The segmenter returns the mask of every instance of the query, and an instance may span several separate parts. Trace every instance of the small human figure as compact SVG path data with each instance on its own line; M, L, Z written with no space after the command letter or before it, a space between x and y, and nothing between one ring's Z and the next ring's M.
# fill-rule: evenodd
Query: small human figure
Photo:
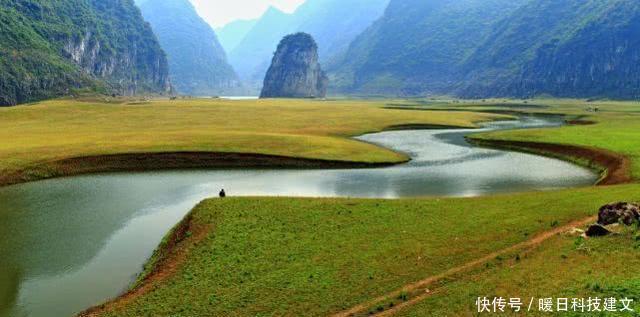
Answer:
M226 197L226 193L224 189L222 189L219 194L220 199L221 198L225 198Z

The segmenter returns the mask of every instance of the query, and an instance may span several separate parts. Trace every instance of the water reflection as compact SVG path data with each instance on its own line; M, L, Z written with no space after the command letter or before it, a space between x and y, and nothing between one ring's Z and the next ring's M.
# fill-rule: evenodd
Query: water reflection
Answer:
M592 184L598 177L587 170L561 161L525 154L470 147L463 138L470 130L398 131L362 136L362 140L376 143L411 154L413 161L404 165L380 169L340 170L247 170L183 171L92 175L30 183L0 189L0 315L45 317L68 316L120 293L132 281L165 233L200 200L216 195L220 188L225 188L231 196L255 196L372 197L391 198L430 195L457 196L473 196L502 192L551 189ZM518 121L493 123L482 130L551 126L562 124L559 118L530 118Z

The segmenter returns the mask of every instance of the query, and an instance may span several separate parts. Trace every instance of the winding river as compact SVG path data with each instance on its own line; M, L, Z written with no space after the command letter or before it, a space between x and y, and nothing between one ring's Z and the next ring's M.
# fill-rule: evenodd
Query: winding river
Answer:
M464 140L466 134L491 130L558 126L562 124L562 117L524 117L519 120L489 123L481 130L460 129L397 131L365 135L359 139L408 153L413 159L410 163L386 168L371 169L320 170L202 170L99 174L48 180L0 188L0 316L66 317L119 294L132 282L163 236L200 200L216 195L222 187L232 196L267 196L360 197L393 198L437 195L463 197L528 190L545 190L590 185L599 177L588 170L562 161L533 155L472 147Z

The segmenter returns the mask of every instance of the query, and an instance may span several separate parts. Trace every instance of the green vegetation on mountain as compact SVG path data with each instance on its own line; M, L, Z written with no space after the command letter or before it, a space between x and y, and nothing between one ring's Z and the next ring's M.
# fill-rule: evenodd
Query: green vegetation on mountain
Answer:
M0 105L11 105L68 94L80 89L89 89L128 95L144 92L167 92L170 87L166 59L150 28L144 23L139 11L130 0L75 0L67 1L19 0L2 0L0 6Z
M187 0L148 0L139 6L145 19L150 23L167 55L172 83L176 89L178 93L200 96L234 94L240 89L238 79L232 67L228 64L225 51L220 44L214 31L198 14L192 4Z
M308 0L302 4L294 14L297 21L296 32L304 32L312 35L318 44L320 59L321 63L325 64L345 52L352 40L372 24L376 20L381 17L390 0Z
M507 19L498 24L491 34L469 59L465 66L465 72L469 73L460 91L462 95L479 97L501 95L529 97L544 94L563 97L603 97L629 99L640 99L640 82L637 75L640 71L640 3L633 0L568 0L564 1L538 0L526 4Z
M491 31L491 25L505 17L527 0L392 0L383 17L354 41L341 62L332 64L328 72L332 73L331 84L335 90L347 92L417 95L428 93L446 92L456 81L456 71L464 61Z
M392 0L383 18L356 39L341 62L332 64L329 69L335 92L402 95L451 94L466 97L479 97L504 96L529 97L547 95L566 97L599 97L635 99L640 97L640 82L637 75L640 71L640 4L633 0L569 0L565 1L543 0L519 1L437 0L420 1L406 0Z

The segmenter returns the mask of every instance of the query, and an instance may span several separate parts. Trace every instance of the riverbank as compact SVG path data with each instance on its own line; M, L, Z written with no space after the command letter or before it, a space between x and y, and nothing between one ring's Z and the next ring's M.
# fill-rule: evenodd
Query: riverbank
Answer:
M29 311L32 317L67 316L119 294L131 283L131 276L138 274L166 234L177 223L201 200L217 195L220 188L225 188L231 196L275 196L405 198L421 196L481 196L498 193L591 186L597 179L593 173L567 163L532 155L482 149L468 145L463 138L470 129L420 130L392 131L360 136L356 139L411 155L412 162L388 168L311 170L307 169L242 169L104 173L37 182L0 189L0 213L5 220L0 224L0 232L11 232L9 240L0 240L0 246L7 261L0 261L0 268L15 267L23 282L17 285L14 292L29 300L16 302L14 311L8 315L21 315L20 311ZM526 127L546 127L560 125L561 119L524 117L514 121L486 123L480 131ZM32 241L25 248L16 244L25 240ZM83 254L82 258L67 256L63 254ZM503 166L510 166L511 172L502 171ZM64 290L59 297L54 290ZM481 184L495 184L491 188Z
M364 162L311 159L291 157L243 153L188 152L187 152L180 153L150 153L118 154L64 159L57 161L39 164L28 169L0 176L0 186L5 186L51 178L111 172L135 172L165 170L205 169L235 169L239 168L264 169L270 168L289 169L297 168L304 169L336 169L359 168L374 168L385 167L408 162L408 158L392 162Z
M466 283L478 274L502 274L515 266L536 270L531 265L543 254L553 253L560 240L565 248L568 239L544 234L571 225L577 219L592 219L599 206L610 201L635 199L639 189L637 185L623 185L540 193L529 193L468 199L427 199L390 201L370 200L256 199L208 200L190 213L205 223L216 223L216 227L205 241L186 258L177 261L180 271L120 305L107 304L106 311L91 311L96 316L134 316L138 314L168 314L179 310L192 314L230 314L251 315L266 311L287 314L325 315L346 310L430 276L437 276L448 270L505 249L511 251L466 274L453 276L435 286L439 291L415 301L395 313L419 316L437 316L445 311L470 312L474 298L465 297L449 300L446 292L461 293L458 283ZM617 155L621 140L611 141L616 129L602 129L602 125L612 127L608 121L634 120L600 113L596 124L549 129L496 132L473 137L473 142L557 157L607 171L601 182L602 186L634 181L635 162L633 152ZM546 278L554 281L553 287L565 289L575 285L575 274L563 275L564 270L545 270ZM552 240L523 250L509 248L540 234ZM398 305L410 299L408 294L401 299L368 308L367 314L385 313L390 305ZM592 130L592 134L574 133L561 144L543 143L576 128ZM173 295L190 288L190 297L197 301L187 306L181 305ZM518 285L528 285L525 268L517 281L510 279L509 288L518 296ZM600 259L602 255L582 254L581 267L589 267L589 257ZM214 262L204 266L198 263L213 255ZM603 253L631 252L617 247ZM243 245L229 249L227 242L232 240ZM222 256L247 260L238 262L223 260ZM618 267L619 259L609 259L614 267ZM236 233L251 232L238 240ZM248 262L264 258L257 266ZM540 288L538 295L551 290ZM265 251L274 256L263 258ZM304 255L286 250L304 251ZM248 219L259 219L260 225ZM598 266L602 274L608 270ZM635 150L627 143L625 149ZM561 266L555 258L551 262ZM427 300L431 305L420 305Z
M445 111L426 113L384 109L385 101L243 100L239 101L202 99L189 100L157 100L141 103L123 101L107 103L86 101L54 100L27 106L0 109L0 123L3 127L0 133L0 186L57 177L99 172L148 170L203 167L210 168L225 167L341 168L385 166L407 162L408 156L381 147L352 139L352 137L400 125L477 127L477 123L498 119L506 116L468 112L452 114Z
M589 168L598 172L602 176L596 184L601 186L612 185L626 184L633 181L631 173L631 160L623 155L602 149L590 148L576 146L534 142L516 141L497 140L469 137L468 140L473 144L484 147L524 152L556 158L574 163Z
M188 253L195 245L203 241L215 226L198 224L193 219L193 214L191 212L168 233L147 263L135 284L129 291L117 297L117 299L110 301L101 305L90 308L85 311L78 314L81 317L85 317L96 316L105 311L118 309L123 307L138 297L143 295L151 291L153 286L164 281L172 275L176 273L178 269L185 261Z
M168 315L180 310L187 315L254 315L264 311L280 314L319 316L340 312L397 290L430 276L437 276L454 268L486 258L488 254L501 254L502 258L524 254L517 245L533 253L527 241L543 236L553 240L559 228L571 228L576 219L592 218L598 207L606 202L626 199L639 191L637 184L562 191L506 195L468 199L414 199L392 200L254 198L213 199L203 202L192 211L190 221L211 228L204 239L195 234L180 245L188 246L186 254L170 249L160 249L155 254L174 254L167 258L174 274L160 275L154 273L125 296L91 310L81 316L111 316ZM184 296L190 298L189 305L184 304ZM481 263L494 263L493 257ZM561 280L561 276L549 275L553 279ZM416 294L407 294L406 299L411 299ZM480 269L475 265L470 271Z
M191 212L186 226L178 226L157 251L146 271L163 278L147 279L127 297L127 301L105 306L108 311L94 310L90 314L112 316L169 315L178 311L198 315L260 314L264 311L318 315L341 311L426 277L439 274L454 265L461 265L528 239L591 214L597 204L628 199L638 188L634 185L486 197L474 199L403 199L393 203L383 200L331 199L238 199L206 201ZM319 155L330 156L342 151L354 157L372 154L362 152L362 143L347 139L356 131L374 132L395 125L375 109L362 123L357 110L343 118L327 118L336 122L326 123L317 131L311 131L305 126L296 126L305 107L295 107L293 113L286 111L288 128L269 127L270 133L260 134L253 125L243 123L246 130L230 132L251 136L251 142L243 143L245 147L274 132L277 139L295 138L294 146L304 146L304 152L311 157ZM117 154L88 156L91 161L70 159L70 167L58 166L53 169L87 172L100 165L116 169L153 169L160 164L229 164L229 160L242 159L242 155L218 162L204 151L169 153L143 152L141 156L134 154L121 155ZM421 111L421 120L459 120L458 115L443 111ZM526 135L551 134L575 127L564 127L559 129L532 131L510 131L503 135L530 133ZM290 158L274 155L265 157L260 155L254 159L266 165ZM417 120L412 111L397 110L412 116L393 119ZM208 140L213 131L201 132L198 140ZM273 149L283 151L281 143L266 143ZM403 155L387 150L386 154L400 159ZM186 297L191 299L186 307L178 300ZM133 121L117 126L129 129ZM381 151L380 147L364 143L369 148ZM346 129L339 124L342 119L349 125ZM120 140L114 138L109 146L117 145ZM411 123L411 127L420 127L425 123ZM197 140L188 139L190 146L195 146ZM589 127L599 131L599 122ZM293 164L310 164L294 159ZM373 164L388 164L383 161L375 160ZM215 142L222 142L216 134ZM208 228L201 231L191 228ZM189 130L187 136L195 135Z

